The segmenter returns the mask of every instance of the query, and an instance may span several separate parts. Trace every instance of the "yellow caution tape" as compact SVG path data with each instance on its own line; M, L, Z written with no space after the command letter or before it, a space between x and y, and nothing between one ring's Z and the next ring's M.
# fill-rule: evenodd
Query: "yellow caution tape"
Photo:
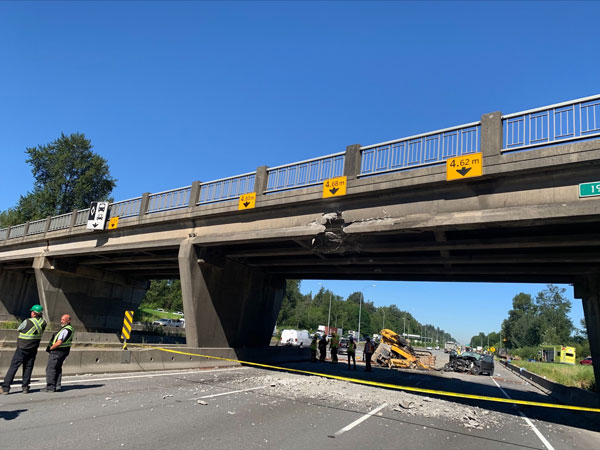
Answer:
M186 352L147 345L142 345L143 348L149 348L166 352L190 356L195 356L218 360L233 362L258 367L280 370L290 372L317 376L360 384L372 386L382 387L406 391L430 394L449 397L454 397L488 401L502 403L523 405L570 410L583 411L600 413L600 408L585 407L577 406L520 400L453 392L414 387L397 385L334 375L297 369L283 367L234 359Z

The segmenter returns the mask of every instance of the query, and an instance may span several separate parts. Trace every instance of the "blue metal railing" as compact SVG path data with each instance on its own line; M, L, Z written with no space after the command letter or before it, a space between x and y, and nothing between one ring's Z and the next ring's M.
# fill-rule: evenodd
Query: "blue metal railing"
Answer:
M322 183L325 179L342 176L345 158L345 152L334 154L295 163L279 166L267 169L268 177L268 183L265 193L269 193L314 185Z
M503 151L520 150L539 146L550 145L567 141L586 139L600 135L600 95L598 95L516 113L502 116L503 130Z
M372 175L441 163L450 158L480 152L480 121L468 124L373 145L361 148L361 168L359 176Z
M138 197L130 199L112 203L109 205L110 215L111 217L128 218L126 217L138 216L141 205L142 197ZM86 214L85 219L81 225L85 224L87 221L87 215L90 210L86 210Z
M147 213L152 213L188 207L191 193L191 186L184 187L152 194L149 196L149 200Z
M203 204L235 199L239 197L240 195L254 191L256 172L253 172L245 174L204 183L200 184L200 198L197 204Z
M508 115L502 116L503 152L527 149L568 141L586 139L600 136L600 95L597 95ZM473 122L468 124L368 146L361 148L361 164L359 176L369 176L442 163L449 158L479 152L481 147L481 122ZM341 152L321 157L267 169L267 186L265 194L321 184L325 179L341 176L344 170L345 153ZM237 199L240 195L254 191L256 171L200 184L200 196L197 205ZM150 194L146 214L188 207L191 194L191 185L182 188ZM44 233L48 223L46 218L26 223L0 230L0 240ZM110 204L111 215L123 218L139 216L142 205L142 196ZM51 217L48 231L69 228L72 222L72 213ZM76 211L74 226L81 226L87 223L89 208Z

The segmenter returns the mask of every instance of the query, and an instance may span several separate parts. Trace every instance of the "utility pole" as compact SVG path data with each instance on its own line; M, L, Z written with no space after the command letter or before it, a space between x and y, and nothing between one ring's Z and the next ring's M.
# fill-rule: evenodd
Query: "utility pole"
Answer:
M382 329L385 329L385 307L382 307L383 314L383 318Z
M403 317L404 329L403 334L405 338L406 336L406 315Z
M330 324L331 310L332 298L332 294L330 290L329 292L329 310L328 317L327 330L329 330Z

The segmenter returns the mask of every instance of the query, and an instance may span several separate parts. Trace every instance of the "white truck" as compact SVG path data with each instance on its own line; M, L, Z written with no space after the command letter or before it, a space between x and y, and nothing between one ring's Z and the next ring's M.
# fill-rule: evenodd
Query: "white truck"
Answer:
M456 350L457 348L457 343L455 342L446 342L445 344L444 351L445 353L449 353L453 350Z
M302 330L284 329L281 334L281 345L305 347L309 347L311 343L311 339L309 335L308 330Z

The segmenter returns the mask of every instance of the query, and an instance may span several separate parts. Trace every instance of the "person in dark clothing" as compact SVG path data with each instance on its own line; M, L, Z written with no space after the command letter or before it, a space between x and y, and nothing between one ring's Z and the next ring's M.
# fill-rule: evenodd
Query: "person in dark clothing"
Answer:
M311 362L316 362L317 360L317 349L318 345L317 340L317 335L315 334L312 339L310 347L311 355Z
M319 349L320 355L319 361L325 361L327 348L327 341L325 335L323 335L320 340L318 345Z
M375 350L374 344L371 341L369 337L367 337L366 340L364 347L363 354L363 359L365 360L366 364L366 371L372 371L371 366L371 359L373 354Z
M74 333L73 327L70 325L71 320L70 315L66 314L61 317L61 324L62 328L53 336L48 345L47 350L49 354L46 370L46 384L45 392L55 392L61 390L62 370L62 366L70 351L72 341Z
M353 363L353 367L355 371L356 369L356 360L355 356L356 350L356 344L354 341L352 335L351 337L350 335L347 349L348 363L348 369L351 369L351 360Z
M23 366L22 385L22 392L26 394L29 393L29 387L33 368L37 354L37 352L46 324L45 320L42 318L43 310L42 305L34 305L31 309L31 317L23 321L17 329L19 333L17 341L17 347L12 359L10 366L2 384L2 394L8 394L16 373L21 365Z

